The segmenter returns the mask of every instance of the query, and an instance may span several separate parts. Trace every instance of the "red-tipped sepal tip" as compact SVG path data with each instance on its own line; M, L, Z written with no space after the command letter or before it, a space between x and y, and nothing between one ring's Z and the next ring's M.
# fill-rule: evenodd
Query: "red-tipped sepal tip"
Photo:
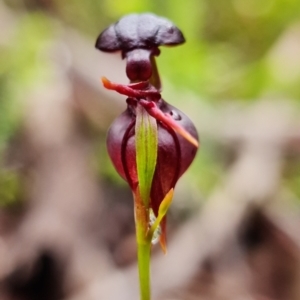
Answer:
M149 84L148 82L140 82L127 85L120 84L112 82L105 77L102 77L101 80L103 84L103 85L106 89L113 90L121 94L134 98L151 98L151 100L159 100L161 97L160 93L156 90L146 89L145 90L142 88L146 88L150 85Z
M160 227L161 225L161 233L159 241L161 248L164 254L167 254L167 249L166 232L166 217L164 217L161 222Z
M198 148L199 144L196 138L195 138L179 124L168 114L162 112L158 107L155 102L151 101L147 101L142 99L141 98L140 103L143 107L144 106L148 113L159 121L160 121L172 128L173 130L179 134L196 147Z

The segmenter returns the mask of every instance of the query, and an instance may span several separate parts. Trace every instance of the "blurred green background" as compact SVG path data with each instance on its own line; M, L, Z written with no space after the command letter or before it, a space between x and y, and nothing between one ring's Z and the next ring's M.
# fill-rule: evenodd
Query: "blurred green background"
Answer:
M117 0L39 0L5 0L0 7L4 5L19 15L17 30L9 40L1 39L0 47L0 151L2 168L0 170L0 204L12 203L21 198L22 185L18 170L5 166L6 149L22 129L23 108L22 97L24 92L51 74L51 67L42 60L37 60L36 55L53 35L57 34L57 29L53 22L53 17L79 31L91 41L91 47L94 47L94 41L102 30L125 14L149 11L169 18L182 30L187 40L186 44L172 49L164 48L158 60L159 69L165 84L164 94L166 99L184 109L183 100L175 95L182 95L187 91L196 95L203 106L213 109L231 102L248 105L263 98L286 99L298 107L300 96L300 46L292 42L291 35L300 35L300 0L186 0L133 0L129 1ZM203 136L201 151L188 176L200 190L203 195L207 195L223 175L223 166L226 161L225 154L213 138ZM300 198L300 164L296 163L286 173L286 183ZM105 147L101 145L98 150L102 176L117 178L110 165L106 160ZM1 22L3 32L11 30L3 18Z

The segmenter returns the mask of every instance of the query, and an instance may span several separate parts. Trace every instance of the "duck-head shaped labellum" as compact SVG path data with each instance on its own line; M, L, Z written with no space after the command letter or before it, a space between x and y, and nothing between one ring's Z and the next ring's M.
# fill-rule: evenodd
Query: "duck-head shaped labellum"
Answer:
M151 78L153 70L151 61L151 57L159 55L160 52L158 47L162 45L177 45L185 42L182 32L171 22L168 20L150 13L146 13L142 14L129 14L110 26L100 34L96 42L96 46L99 50L107 52L122 51L122 57L127 59L126 71L128 78L132 81L143 81Z

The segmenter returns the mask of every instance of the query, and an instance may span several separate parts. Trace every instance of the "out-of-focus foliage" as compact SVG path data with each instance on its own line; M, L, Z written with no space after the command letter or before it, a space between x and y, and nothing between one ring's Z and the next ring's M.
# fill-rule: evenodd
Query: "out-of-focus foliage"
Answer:
M187 0L132 0L128 1L118 0L22 0L8 0L5 2L13 8L23 12L30 9L30 13L21 19L13 42L8 46L0 46L0 149L16 129L21 112L20 105L20 92L32 84L37 84L41 77L47 75L48 68L36 56L51 33L51 27L47 21L49 17L55 16L70 26L74 27L90 38L91 44L102 30L125 14L148 11L171 19L184 33L187 43L175 48L161 48L162 52L158 60L158 65L164 81L168 80L178 90L189 90L197 94L202 101L215 105L225 101L240 101L249 102L267 96L288 98L297 102L300 97L300 61L294 62L292 55L284 48L285 41L283 37L300 24L300 0ZM222 167L213 140L208 143L203 141L200 155L192 168L192 173L204 193L208 192L220 176ZM102 160L101 167L106 175L113 178L111 170ZM43 8L39 14L32 12L32 8ZM290 183L292 187L298 186L298 194L300 185ZM172 99L165 99L172 103Z
M46 18L38 14L30 14L21 20L17 31L13 35L13 41L8 45L0 46L0 61L1 59L0 71L0 149L4 147L6 142L17 129L24 107L24 98L29 89L34 85L38 85L49 72L49 66L45 66L43 59L39 59L38 55L50 36L50 28Z
M16 172L11 171L8 171L4 172L0 172L0 205L2 205L9 206L15 204L17 200L18 201L22 200L22 186L21 179Z
M39 85L48 75L51 66L45 65L45 61L38 56L49 39L51 35L51 28L46 17L41 14L29 14L22 17L19 21L19 25L16 31L12 35L12 39L9 44L0 45L0 146L0 165L3 165L2 155L10 139L18 132L26 104L27 97L31 87ZM9 204L15 200L20 196L20 188L19 186L20 180L19 176L12 171L3 170L0 167L0 204Z

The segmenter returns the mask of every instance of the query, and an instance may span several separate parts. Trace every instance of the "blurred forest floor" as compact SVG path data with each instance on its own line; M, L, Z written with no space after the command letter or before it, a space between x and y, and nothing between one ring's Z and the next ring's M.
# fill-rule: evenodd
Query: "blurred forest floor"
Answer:
M66 11L54 1L31 1L19 7L15 0L10 7L0 0L0 157L0 300L97 300L127 300L138 299L138 285L132 199L128 188L114 173L105 151L105 133L110 123L125 107L125 100L120 96L106 91L100 86L99 78L104 75L113 81L126 83L124 63L119 56L100 53L94 49L94 43L87 33L88 29L76 28L72 21L72 13L66 19ZM228 52L213 53L215 60L211 61L202 50L192 55L190 60L202 51L207 60L203 70L207 77L201 76L201 65L197 65L199 76L184 73L191 65L181 68L178 62L171 77L166 76L163 95L191 117L199 131L202 145L196 161L177 186L169 221L168 255L163 255L157 246L153 247L152 270L153 299L176 300L210 299L294 300L300 299L300 116L299 103L300 59L300 25L292 20L278 35L264 55L232 72L211 80L213 72L227 71L229 67L215 68L226 56ZM162 70L176 55L177 47L162 64ZM172 76L181 76L186 86L178 87L179 80ZM199 80L196 89L192 88L195 78ZM256 79L249 79L251 74L258 74ZM218 99L211 103L203 98ZM248 97L256 100L242 101Z

